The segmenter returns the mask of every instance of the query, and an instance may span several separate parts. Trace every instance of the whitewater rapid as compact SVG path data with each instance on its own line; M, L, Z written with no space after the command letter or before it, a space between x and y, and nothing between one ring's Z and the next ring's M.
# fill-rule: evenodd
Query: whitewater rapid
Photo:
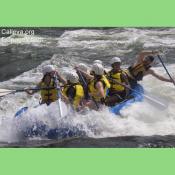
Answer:
M1 129L0 137L0 141L7 141L11 142L20 139L20 130L31 126L36 122L42 122L43 124L47 124L49 128L62 127L76 127L86 132L87 136L95 138L111 137L136 135L139 136L164 135L175 135L175 88L173 84L162 82L150 76L147 76L142 83L141 83L146 90L146 94L150 96L159 100L167 106L166 109L162 109L154 103L146 99L142 102L138 102L125 109L121 111L121 116L119 116L109 113L108 108L105 108L100 111L87 111L84 115L71 113L66 116L67 117L60 118L58 105L59 104L55 103L49 106L44 105L34 108L32 108L38 104L40 98L39 94L37 94L30 96L25 93L18 93L5 96L4 98L0 100L0 131ZM12 80L0 83L4 86L16 87L19 82L21 87L26 86L26 82L31 85L39 79L41 78L41 74L37 72L34 74L32 70L31 70ZM14 115L20 108L25 106L31 107L31 109L23 115L24 116L16 121L15 122ZM158 72L166 76L164 69L160 67L154 69ZM168 68L172 73L174 71L175 65L168 66ZM72 69L67 68L67 71ZM37 68L40 69L40 66ZM66 70L64 67L63 70Z
M117 116L111 114L106 107L101 111L87 111L83 114L78 114L70 113L61 119L58 110L58 104L54 103L49 106L44 105L34 108L39 102L41 96L37 93L32 96L28 95L24 92L8 95L0 99L0 142L10 142L21 141L20 132L22 129L30 126L37 121L47 125L51 128L58 126L72 127L76 127L84 131L88 137L98 138L124 136L141 136L164 135L175 135L175 89L174 84L162 82L148 75L141 83L146 91L146 94L165 104L167 108L163 109L146 99L142 102L137 102L121 112L121 116ZM25 36L26 40L19 37L10 37L0 44L0 46L5 47L11 46L11 41L13 41L12 47L19 47L20 44L27 47L30 45L39 51L41 47L47 47L48 51L48 55L52 54L52 57L47 59L33 68L5 81L0 81L0 88L15 89L19 89L29 87L33 87L41 80L42 76L41 70L44 65L51 64L55 65L59 72L64 76L67 71L73 71L74 66L81 62L87 64L90 68L93 60L98 59L103 61L106 69L110 69L109 60L114 56L121 56L123 63L123 67L127 67L133 63L136 55L141 49L159 49L163 48L165 54L167 58L164 59L169 70L173 77L175 77L174 51L175 45L174 39L175 29L160 30L156 29L149 30L143 29L127 28L127 29L89 30L85 29L69 31L65 31L60 37L40 36L32 36L32 42L26 39L30 36ZM14 115L20 108L27 106L30 108L19 120L14 119ZM167 76L160 64L153 68L162 75ZM8 71L6 67L3 71ZM32 52L31 47L29 52Z

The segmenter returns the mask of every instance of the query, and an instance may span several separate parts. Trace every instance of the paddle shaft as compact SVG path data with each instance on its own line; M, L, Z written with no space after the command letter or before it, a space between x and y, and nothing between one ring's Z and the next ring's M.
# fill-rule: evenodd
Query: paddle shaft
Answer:
M61 88L57 78L56 73L54 76L54 80L56 84L56 86L58 90L58 103L60 115L61 119L63 116L63 112L61 106Z
M47 90L55 89L55 88L55 87L51 87L49 88L34 88L24 89L14 90L4 89L0 89L0 97L1 97L12 94L22 92L28 91L26 90L32 91ZM61 87L57 87L59 88L56 88L57 89L60 90Z
M169 77L172 81L175 86L175 81L174 80L170 74L163 61L161 57L159 56L161 55L157 55L157 56L165 70Z
M16 90L10 89L0 89L0 93L8 92L11 93L12 91L12 93L16 92L14 93L19 92L24 92L28 90L34 91L45 90L58 89L59 89L64 86L59 86L61 87L56 87L58 88L54 87L42 88L35 88L21 89ZM2 90L2 91L1 92L1 90Z

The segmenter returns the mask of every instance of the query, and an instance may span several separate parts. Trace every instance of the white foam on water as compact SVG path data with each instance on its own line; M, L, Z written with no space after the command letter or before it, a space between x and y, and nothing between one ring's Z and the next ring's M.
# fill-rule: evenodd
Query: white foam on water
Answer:
M58 103L54 103L49 106L43 105L33 109L33 107L37 105L40 97L38 93L33 96L26 95L25 93L18 93L9 95L4 97L0 102L0 111L1 109L0 118L0 130L2 131L0 134L0 141L14 141L14 139L19 139L20 131L35 124L35 123L39 122L46 125L50 128L61 127L76 127L86 132L89 137L110 137L132 135L160 135L175 134L175 88L173 84L162 82L156 79L151 76L146 76L142 84L147 91L147 95L157 97L163 101L162 103L166 102L167 108L162 110L154 103L150 103L150 101L145 99L143 102L138 102L125 109L121 111L121 116L116 116L113 114L109 113L108 109L106 108L99 112L95 111L89 111L84 114L77 114L70 112L66 117L60 118L59 113ZM5 82L7 86L8 83L14 86L18 86L19 84L23 84L22 81L30 83L34 80L36 80L43 75L38 73L40 66L35 70L35 74L32 70L24 73L14 79ZM16 121L14 119L14 115L20 108L25 106L29 106L29 110L20 118ZM165 76L166 76L165 72L163 68L155 68L155 71ZM175 65L172 65L167 67L174 77L173 72ZM66 71L70 71L70 68L63 68L62 70ZM64 111L66 112L67 109L64 104ZM20 79L20 83L18 82Z
M89 137L109 137L133 135L160 135L175 134L175 88L173 84L162 82L151 76L147 76L141 84L143 85L147 92L146 94L167 105L167 109L163 109L158 105L146 99L142 102L138 102L123 110L121 112L122 117L109 113L108 109L106 108L99 112L95 111L88 111L83 114L76 114L72 112L62 118L59 115L58 103L54 103L49 106L44 105L34 108L32 108L38 104L40 97L39 93L29 97L26 93L19 93L8 95L1 99L0 100L0 141L5 141L12 142L20 139L20 131L38 122L45 124L50 128L59 127L76 127L86 132ZM57 47L68 47L78 49L84 48L98 50L109 50L111 55L121 55L128 52L130 46L139 45L143 44L145 48L152 46L165 45L169 43L168 47L175 47L174 36L175 31L171 29L164 31L151 31L129 28L118 33L113 30L107 34L103 31L82 29L84 30L66 31L58 40ZM41 71L43 66L49 64L54 64L59 71L63 74L68 71L73 71L73 66L77 65L79 62L83 62L83 58L76 59L71 57L72 52L68 53L68 55L62 57L60 54L56 54L49 60L44 62L36 68L22 74L10 80L0 83L0 88L8 88L12 89L28 87L33 87L41 80L42 76ZM14 115L20 108L27 106L30 108L20 119L14 119ZM168 69L171 73L174 78L175 76L175 65L168 65ZM166 73L162 67L153 69L158 72L162 75L167 76ZM45 41L39 42L33 43L41 45ZM157 37L159 35L164 35L161 39ZM64 111L68 110L64 105ZM8 46L9 42L6 43Z
M149 47L156 48L174 48L175 46L175 36L174 29L172 28L164 30L151 30L131 28L126 28L125 30L117 31L117 33L115 29L108 30L108 33L104 30L98 31L100 30L93 30L83 29L71 31L65 31L59 39L58 37L58 47L62 47L76 49L92 49L98 51L102 50L101 51L105 49L106 53L109 49L109 51L111 55L115 54L119 56L121 56L125 53L132 51L133 47L138 47L151 48Z
M49 106L43 105L33 109L33 107L37 105L40 97L38 93L33 96L26 95L25 93L18 93L9 95L4 97L0 102L0 111L1 109L0 118L0 130L2 131L0 134L0 141L14 141L14 139L19 139L20 131L35 124L35 123L39 122L46 125L50 128L61 127L76 127L86 132L89 137L110 137L132 135L160 135L175 134L175 88L173 84L162 82L156 79L151 76L146 76L142 84L147 91L147 95L158 97L164 101L162 103L166 102L167 108L162 110L154 103L150 103L150 101L145 99L143 102L138 102L125 109L121 111L121 116L116 116L113 114L109 113L108 109L106 108L99 112L95 111L87 111L84 115L80 114L76 114L71 112L66 117L60 118L59 113L58 103L54 103ZM36 80L37 78L43 76L36 71L34 74L32 70L25 73L16 78L6 82L7 86L9 82L9 84L16 86L23 83L15 83L19 80L23 80L29 83L32 76L32 80ZM14 119L14 115L20 108L25 106L29 106L29 110L20 118L16 122ZM165 72L163 68L155 68L155 71L165 76L166 76ZM174 77L174 72L175 64L167 67ZM70 71L70 68L62 68L66 71ZM64 111L68 110L67 109L64 104Z

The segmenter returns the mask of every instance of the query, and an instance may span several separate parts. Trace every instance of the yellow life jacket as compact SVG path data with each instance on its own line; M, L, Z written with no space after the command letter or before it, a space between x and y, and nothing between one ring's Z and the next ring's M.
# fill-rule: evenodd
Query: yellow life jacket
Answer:
M49 86L44 83L45 82L40 82L39 85L40 88L52 88L54 89L42 90L41 89L40 95L41 93L41 98L43 103L48 103L56 101L58 98L58 91L55 87L55 84L53 80L51 78L51 81L49 85Z
M121 75L126 72L121 71L117 73L113 73L111 70L108 74L109 79L110 77L109 81L111 85L111 89L117 91L124 91L125 89L125 87L119 84L118 84L114 81L111 80L113 79L120 83L124 83L122 80Z
M95 87L97 82L101 81L103 85L105 93L105 97L104 98L106 97L107 91L110 87L110 84L107 78L103 75L101 78L101 79L98 80L94 79L89 82L88 87L90 93L92 93L92 97L96 100L94 101L100 102L101 101L101 97L98 96L98 91Z
M143 77L147 70L150 70L148 69L152 66L148 65L145 65L142 63L138 64L136 66L132 66L128 68L128 72L127 73L129 77L138 81L140 81L144 78Z
M63 95L67 97L72 102L73 106L75 109L80 105L81 101L84 97L84 93L83 86L80 84L78 84L70 85L69 84L67 85L63 88Z

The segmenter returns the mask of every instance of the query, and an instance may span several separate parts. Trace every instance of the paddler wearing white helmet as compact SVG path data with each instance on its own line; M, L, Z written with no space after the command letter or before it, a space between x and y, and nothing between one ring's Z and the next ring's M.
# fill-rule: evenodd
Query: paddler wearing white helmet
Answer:
M89 82L88 85L88 91L93 100L89 100L86 104L86 106L90 107L92 109L96 109L97 111L97 106L95 103L99 104L98 105L102 105L104 102L106 97L107 89L111 87L110 86L109 82L105 76L104 75L104 69L103 65L95 63L92 67L93 75L90 74L80 70L81 69L75 68L79 71L84 75Z
M155 61L156 57L159 53L158 51L143 51L138 54L135 64L134 64L128 68L127 73L130 84L133 89L137 84L138 81L142 81L145 76L147 75L151 75L158 79L162 81L169 82L173 83L172 79L167 78L163 76L158 73L157 73L152 69L154 61Z
M60 81L58 82L63 82L61 83L66 84L66 80L61 76L53 65L48 65L44 66L42 70L43 74L44 77L46 74L50 74L52 76L50 77L56 78Z
M42 68L43 77L41 81L40 81L36 87L36 90L30 91L26 90L27 93L31 95L39 91L40 91L41 99L41 100L40 104L44 104L44 103L48 105L53 102L57 100L58 100L58 91L56 82L55 78L59 79L60 80L65 81L64 79L62 80L62 78L58 73L53 65L47 65Z
M56 71L55 67L52 65L47 65L43 67L42 70L43 75L46 75L47 73L51 73Z
M83 86L80 84L78 75L77 74L73 72L69 72L69 74L68 72L66 76L67 82L67 83L64 87L62 92L63 94L64 99L63 100L67 103L68 103L72 104L73 108L78 111L79 110L81 109L82 105L81 103L84 97L84 93Z
M109 90L108 95L105 102L106 102L106 105L110 106L114 106L115 104L120 102L124 100L125 100L126 97L128 93L128 89L125 86L129 84L128 81L127 76L124 70L121 69L121 59L118 57L113 57L110 62L112 69L107 73L107 77L111 85L110 89Z
M103 62L100 60L95 60L94 59L93 64L99 64L103 66L104 66ZM104 75L108 74L107 73L107 72L104 67ZM91 70L90 74L93 75L94 72Z

